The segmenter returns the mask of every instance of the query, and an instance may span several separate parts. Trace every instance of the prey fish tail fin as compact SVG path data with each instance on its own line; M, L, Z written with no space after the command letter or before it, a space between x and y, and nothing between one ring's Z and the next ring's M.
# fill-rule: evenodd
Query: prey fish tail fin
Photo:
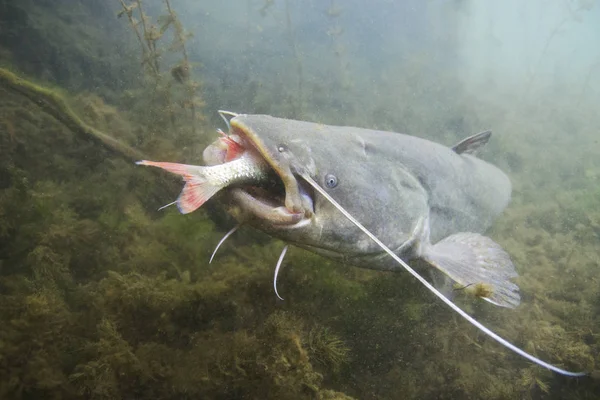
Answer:
M509 255L495 242L489 238L475 233L459 233L450 236L432 246L428 246L423 249L422 258L462 286L465 291L496 305L509 308L514 308L520 304L519 287L510 280L518 276Z
M199 208L223 187L212 185L205 177L203 172L206 167L183 164L164 162L158 162L142 160L135 163L141 165L158 167L174 174L182 176L186 183L181 193L176 202L179 211L183 214L189 213Z

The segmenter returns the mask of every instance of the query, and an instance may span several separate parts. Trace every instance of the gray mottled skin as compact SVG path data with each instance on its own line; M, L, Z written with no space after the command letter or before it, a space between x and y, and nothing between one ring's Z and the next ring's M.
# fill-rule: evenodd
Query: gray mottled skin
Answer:
M263 115L240 115L231 120L234 131L239 126L252 131L261 140L266 158L275 164L288 166L293 174L296 168L303 168L349 212L389 247L396 250L403 259L419 258L422 243L434 243L452 234L459 232L483 233L508 204L511 193L511 185L507 176L496 167L470 155L456 153L450 148L428 140L402 134L351 127L341 127L284 119ZM398 269L397 264L390 262L379 247L343 216L325 199L317 194L314 199L314 211L310 223L297 228L282 229L257 222L258 227L279 238L331 258L341 258L350 263L374 269ZM327 188L324 181L328 173L337 176L338 184L334 189ZM278 151L283 145L287 151Z

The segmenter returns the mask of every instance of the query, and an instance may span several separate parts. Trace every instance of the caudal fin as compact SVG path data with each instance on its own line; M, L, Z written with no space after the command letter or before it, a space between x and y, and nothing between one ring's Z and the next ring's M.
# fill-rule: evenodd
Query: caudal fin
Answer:
M176 202L178 208L182 214L186 214L196 210L204 204L209 199L223 187L213 185L205 179L202 172L204 167L191 165L165 162L157 162L145 160L136 162L136 164L156 167L161 168L177 175L181 175L186 183L181 193Z
M425 249L422 258L458 283L464 290L498 306L514 308L520 304L519 287L510 280L518 276L509 255L503 250L501 246L489 238L476 233L458 233L444 239L436 244Z

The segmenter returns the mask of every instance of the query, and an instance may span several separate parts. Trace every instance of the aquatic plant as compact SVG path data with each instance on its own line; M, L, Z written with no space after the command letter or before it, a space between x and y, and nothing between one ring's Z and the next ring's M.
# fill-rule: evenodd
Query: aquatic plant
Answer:
M350 349L345 344L341 338L333 333L328 327L314 326L308 333L307 345L311 357L318 363L326 367L331 368L334 372L339 370L342 365L348 362Z
M172 6L170 0L163 0L166 10L166 14L157 17L155 23L144 10L141 0L131 0L128 5L124 0L119 0L122 10L118 13L118 17L127 16L127 20L137 39L142 53L142 64L152 82L152 98L151 107L156 111L165 112L173 128L181 111L189 111L190 116L183 122L191 127L191 136L195 135L198 122L203 118L199 110L204 105L199 95L200 83L193 79L193 65L189 59L186 43L191 36L184 28ZM167 66L168 74L162 71L169 58L169 54L180 54L180 59L173 65ZM172 38L171 42L166 48L162 43L164 38L170 34ZM176 137L180 141L184 141L188 138Z

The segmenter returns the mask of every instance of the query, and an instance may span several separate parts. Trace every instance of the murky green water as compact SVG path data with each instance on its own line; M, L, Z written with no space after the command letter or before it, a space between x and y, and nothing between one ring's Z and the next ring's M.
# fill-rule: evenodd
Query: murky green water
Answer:
M600 145L598 106L600 94L600 3L592 1L486 3L473 1L225 1L6 1L0 1L0 249L0 397L8 399L151 399L594 399L598 397L600 314ZM237 222L223 211L224 197L217 197L192 214L182 215L173 207L156 210L175 199L183 186L177 177L133 164L139 157L201 165L202 150L226 129L217 109L408 133L450 146L468 135L490 128L494 136L479 156L503 169L514 184L511 203L487 233L509 253L520 276L521 306L511 311L459 294L455 303L502 336L537 357L571 371L590 371L591 377L567 378L547 371L506 350L459 318L408 274L365 270L324 258L292 246L277 279L282 302L273 293L273 271L284 243L245 225L223 244L212 263L207 263L217 243Z

